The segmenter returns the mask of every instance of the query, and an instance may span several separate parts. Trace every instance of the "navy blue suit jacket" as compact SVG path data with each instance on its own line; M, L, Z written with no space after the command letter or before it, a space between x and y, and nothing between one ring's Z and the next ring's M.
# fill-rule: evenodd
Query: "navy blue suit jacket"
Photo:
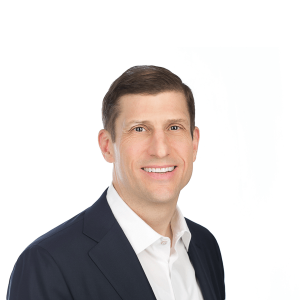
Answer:
M115 218L106 199L107 188L99 199L90 207L37 239L26 248L19 257L15 265L10 278L7 294L7 300L116 300L156 300L155 296L141 265L132 247ZM189 257L200 285L204 300L225 300L225 293L223 263L218 245L213 235L205 228L185 218L192 236L188 252Z

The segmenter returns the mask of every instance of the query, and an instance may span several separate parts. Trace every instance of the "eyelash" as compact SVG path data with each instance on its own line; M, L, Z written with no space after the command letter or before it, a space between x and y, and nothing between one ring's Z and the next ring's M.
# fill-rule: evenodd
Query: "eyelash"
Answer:
M135 130L136 132L140 132L142 131L137 131L134 129L139 128L145 128L141 126L137 126L139 127L136 127L132 130ZM181 128L181 127L177 125L173 125L170 127L176 127ZM174 131L179 131L177 130L176 130Z

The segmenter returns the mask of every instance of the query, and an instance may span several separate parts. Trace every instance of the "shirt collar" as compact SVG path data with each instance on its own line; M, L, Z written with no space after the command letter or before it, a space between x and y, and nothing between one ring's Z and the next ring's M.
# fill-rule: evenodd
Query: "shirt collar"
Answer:
M122 199L117 192L112 183L111 184L108 189L107 194L107 200L110 207L115 217L134 250L137 255L144 250L163 236L158 233L154 230L131 209ZM181 237L187 252L191 238L191 234L181 211L176 204L176 209L172 217L171 221L171 225L173 233L173 238L176 242Z

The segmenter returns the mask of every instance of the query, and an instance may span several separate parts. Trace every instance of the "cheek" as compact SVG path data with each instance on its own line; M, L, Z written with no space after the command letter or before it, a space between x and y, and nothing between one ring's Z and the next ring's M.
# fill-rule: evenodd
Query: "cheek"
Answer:
M183 162L185 171L186 172L190 173L193 167L193 152L190 147L183 146L179 151L178 154L181 158Z
M146 152L147 148L147 143L145 139L142 140L138 139L127 139L129 140L123 142L120 146L120 151L122 154L122 158L127 160L134 161L138 160L139 157Z
M172 142L172 148L181 156L184 161L188 161L192 159L193 159L193 144L188 141L183 139L181 140L176 140Z
M141 153L139 147L133 144L124 146L126 145L121 146L120 157L120 164L122 168L125 172L131 172L135 165L141 155Z

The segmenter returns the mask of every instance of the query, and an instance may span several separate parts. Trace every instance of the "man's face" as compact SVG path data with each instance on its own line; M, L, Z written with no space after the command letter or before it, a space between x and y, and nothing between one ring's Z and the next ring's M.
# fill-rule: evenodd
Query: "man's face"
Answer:
M114 164L113 179L114 186L121 197L132 197L145 203L167 203L171 201L177 201L180 191L190 180L197 151L199 139L199 129L196 127L194 131L194 139L192 140L190 129L190 120L185 97L183 93L175 92L165 92L155 95L125 95L120 98L121 113L115 122L116 140L113 146L113 160ZM151 171L155 168L172 168L163 173L153 172L148 172L150 167Z

